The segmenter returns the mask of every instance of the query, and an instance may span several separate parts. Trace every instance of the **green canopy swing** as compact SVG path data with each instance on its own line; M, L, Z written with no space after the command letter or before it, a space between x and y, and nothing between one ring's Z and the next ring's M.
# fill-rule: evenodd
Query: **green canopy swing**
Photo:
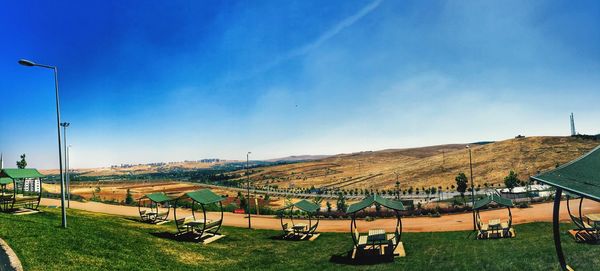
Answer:
M1 189L0 200L0 208L4 211L13 211L21 208L33 210L37 210L41 199L42 185L41 177L42 178L46 177L35 169L2 169L0 172L0 185Z
M555 247L560 266L564 270L573 270L567 265L562 248L559 225L560 213L560 201L564 192L580 197L580 207L584 198L600 202L600 145L588 153L570 162L559 167L529 178L532 180L547 184L556 187L556 192L554 197L553 220L553 232ZM600 231L600 218L589 215L584 216L590 221L589 225L583 224L583 216L580 209L578 216L574 216L570 211L570 206L568 206L570 216L574 223L578 228L576 238L580 237L582 232L585 232L588 238L595 242L599 239ZM571 197L567 193L567 200ZM598 219L596 222L592 218Z
M168 219L170 211L170 203L172 200L169 196L164 193L152 193L145 195L138 200L138 210L142 221L147 223L154 224L161 224L165 223L169 221ZM161 206L166 206L166 211L161 211Z
M226 199L214 193L208 189L203 189L192 192L189 192L176 199L173 206L175 223L178 231L178 235L188 234L195 235L194 239L203 241L206 244L225 236L219 233L219 231L222 225L223 217L223 208L222 201ZM183 201L191 202L191 207L192 215L177 219L177 209L178 203ZM220 209L220 218L217 220L212 220L207 218L206 209L207 205L213 204L217 204L217 202ZM203 215L201 219L197 218L196 209L197 204L202 210Z
M350 206L346 213L352 215L350 231L354 244L354 248L352 254L352 259L354 259L358 251L363 251L367 249L374 250L378 248L384 255L404 256L404 249L401 241L402 229L402 224L400 211L405 210L404 206L401 201L398 201L384 198L379 195L371 195L361 201ZM394 233L388 234L382 229L370 229L367 235L361 235L357 227L356 218L356 214L361 211L375 204L378 204L387 208L395 212L397 222ZM397 250L398 247L402 248Z
M283 232L284 232L284 238L291 239L298 239L303 240L309 238L306 240L313 240L320 236L316 232L319 222L319 217L314 215L318 212L320 206L304 199L297 202L289 205L279 210L280 220ZM294 208L296 208L307 213L308 219L308 224L294 222ZM284 223L285 211L289 211L289 219L291 223ZM317 223L313 224L313 218L316 218L316 222Z
M513 204L512 200L500 196L496 194L491 194L474 203L474 207L477 229L478 230L477 239L502 238L509 238L515 236L515 232L512 226L512 215L511 208ZM497 204L495 205L506 207L508 211L508 222L501 222L500 219L493 219L488 222L490 223L482 223L480 215L480 210L492 204Z

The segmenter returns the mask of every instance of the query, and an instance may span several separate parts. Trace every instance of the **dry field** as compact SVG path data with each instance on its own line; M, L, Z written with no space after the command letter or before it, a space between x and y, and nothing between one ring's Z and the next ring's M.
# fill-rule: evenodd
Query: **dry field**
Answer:
M159 192L163 192L173 197L177 197L186 192L189 192L204 188L201 184L197 184L171 181L157 182L156 181L143 183L137 182L95 182L75 183L71 184L71 194L78 195L88 200L95 195L106 201L114 200L119 201L124 201L129 189L132 196L136 200L146 194ZM238 192L230 190L209 188L214 192L220 195L228 195L227 200L222 203L226 205L233 201ZM285 203L283 198L276 197L272 197L267 204L273 208L282 207ZM60 186L57 184L44 184L43 188L52 193L60 193ZM261 206L266 205L262 199L263 195L258 196Z
M469 156L464 144L453 144L418 148L378 151L339 155L320 160L261 168L251 174L251 179L260 184L269 184L281 187L320 187L390 189L394 187L397 173L402 188L440 186L444 188L455 184L454 177L460 172L469 173ZM473 163L473 170L476 185L503 183L503 179L511 169L519 174L520 179L525 180L536 172L554 168L557 163L562 164L572 160L596 147L600 142L568 137L530 137L502 141L481 145L472 145Z
M114 168L108 167L84 169L71 169L82 176L115 176L133 174L143 174L154 173L162 171L168 171L176 169L202 169L209 168L216 165L220 165L226 163L225 161L214 163L207 163L188 161L190 162L173 162L162 166L144 165L137 165L126 168ZM59 173L58 169L52 169L50 170L41 170L40 172L47 175L58 175Z

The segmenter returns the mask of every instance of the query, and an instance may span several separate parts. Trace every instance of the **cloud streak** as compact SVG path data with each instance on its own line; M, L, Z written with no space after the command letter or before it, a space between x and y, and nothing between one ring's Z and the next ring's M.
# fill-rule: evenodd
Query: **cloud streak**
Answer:
M251 77L259 73L265 72L286 61L299 56L304 55L319 47L324 43L332 38L342 31L351 26L376 9L384 0L375 0L362 8L352 15L340 21L322 34L316 39L302 46L297 48L257 69L247 77Z

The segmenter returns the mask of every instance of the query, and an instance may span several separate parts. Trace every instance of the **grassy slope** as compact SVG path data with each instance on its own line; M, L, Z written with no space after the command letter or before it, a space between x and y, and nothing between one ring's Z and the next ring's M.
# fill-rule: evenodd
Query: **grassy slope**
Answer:
M455 183L454 178L458 172L468 172L469 159L468 154L463 145L444 145L420 148L366 152L348 155L341 155L321 160L262 168L260 172L254 174L250 177L260 182L279 180L274 183L284 188L291 184L302 187L319 186L330 184L344 185L343 181L352 178L352 184L343 188L394 188L396 178L394 172L398 172L403 189L410 187L450 186ZM557 162L562 164L576 158L597 146L600 142L568 137L529 137L521 139L512 139L473 147L473 168L476 184L493 183L501 183L510 170L515 170L523 180L541 170L553 169ZM364 179L364 182L354 182L355 179Z
M26 270L159 270L236 269L271 270L291 269L296 270L335 270L339 269L384 270L544 270L558 270L554 252L550 223L539 223L516 226L518 237L514 239L479 241L468 238L468 232L435 233L406 233L403 238L408 256L404 258L397 258L395 262L375 265L352 266L330 262L331 255L344 255L351 247L352 242L348 234L325 233L314 242L295 242L272 240L279 232L263 230L252 230L226 227L223 232L228 236L207 246L156 237L153 233L174 232L173 225L152 226L139 223L121 217L70 210L69 229L59 229L60 215L57 209L45 209L43 213L25 216L13 216L0 213L0 236L8 242L19 256ZM583 270L590 270L600 265L600 246L576 244L565 233L563 246L572 265Z

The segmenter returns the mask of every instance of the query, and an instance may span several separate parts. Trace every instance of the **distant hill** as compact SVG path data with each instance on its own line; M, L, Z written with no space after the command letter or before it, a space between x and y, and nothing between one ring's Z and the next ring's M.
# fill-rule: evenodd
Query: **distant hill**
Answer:
M309 161L325 159L326 158L331 157L331 155L298 155L296 156L291 156L266 160L266 161L271 162L292 162Z
M454 178L460 171L469 175L469 159L465 144L451 144L418 148L393 149L337 155L318 160L258 168L249 176L259 184L268 185L304 187L357 188L394 188L397 173L402 188L413 187L449 186L455 184ZM547 170L576 158L597 146L600 141L591 139L575 137L524 137L495 142L485 142L485 144L472 144L473 164L473 172L476 185L503 183L503 179L510 170L515 170L523 181L538 171Z

